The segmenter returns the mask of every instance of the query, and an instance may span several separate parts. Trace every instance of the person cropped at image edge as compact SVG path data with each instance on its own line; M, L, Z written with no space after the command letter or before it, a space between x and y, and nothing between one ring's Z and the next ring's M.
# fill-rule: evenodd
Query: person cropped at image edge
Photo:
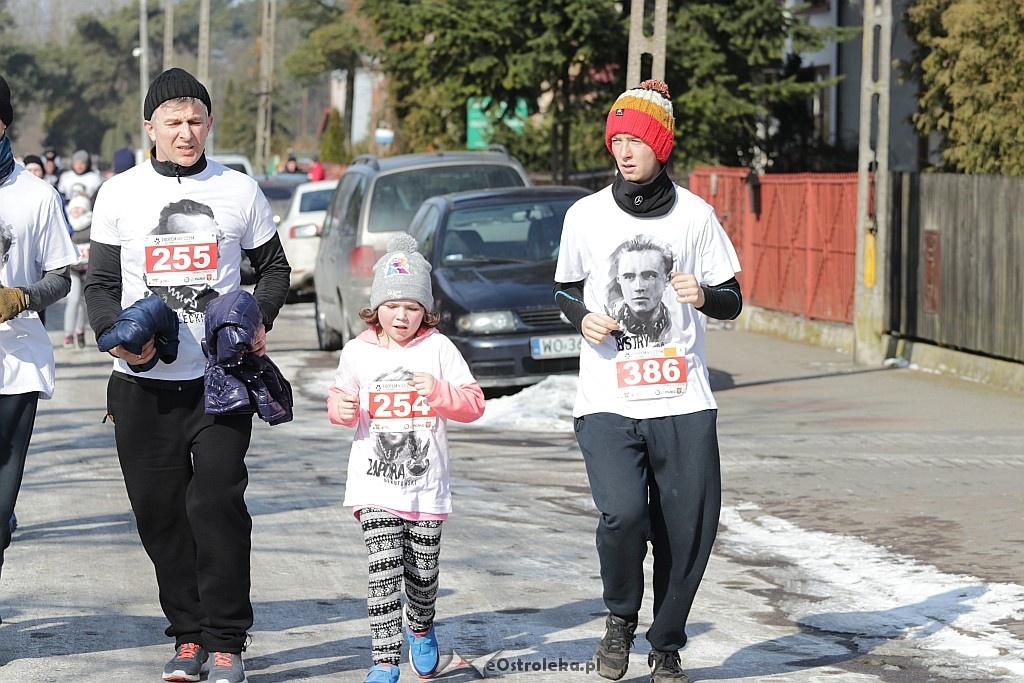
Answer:
M555 274L554 295L561 310L584 337L577 394L573 409L575 435L583 457L599 519L595 538L607 616L594 658L598 675L615 681L625 676L645 588L644 565L649 539L653 550L653 618L645 635L652 649L648 655L652 683L687 682L678 651L686 644L685 625L716 536L721 504L720 462L716 427L717 405L711 391L704 347L707 318L732 319L739 315L743 301L735 275L740 271L737 255L711 206L671 180L666 167L674 142L674 117L669 89L662 81L648 80L621 93L606 116L605 143L618 169L611 185L576 202L566 213Z
M254 294L263 318L247 351L262 357L266 351L266 336L287 296L290 268L277 235L271 209L255 180L206 158L205 148L213 123L211 98L205 86L182 68L170 68L152 80L144 101L144 126L154 146L147 160L113 176L101 185L94 206L86 292L89 319L101 350L120 340L105 336L118 330L119 317L143 303L179 324L176 357L159 352L166 339L162 328L139 347L124 342L108 347L115 360L107 391L107 417L113 422L116 448L139 536L155 568L161 608L169 623L164 634L174 639L175 653L161 673L165 681L199 681L209 658L209 683L246 683L242 656L253 621L250 560L252 521L244 499L248 476L245 459L252 431L252 411L208 414L204 378L207 362L204 353L206 307L219 296L239 291L243 250L261 275ZM178 214L190 217L177 225Z
M40 399L51 399L55 388L55 360L52 344L38 313L68 294L71 286L70 265L78 261L78 253L68 233L61 199L52 186L15 161L8 129L14 121L12 94L7 80L0 74L0 521L0 574L15 525L14 510L24 474L26 457Z
M404 232L389 238L386 254L375 263L369 306L359 314L369 327L342 349L334 384L329 388L328 415L332 423L356 428L349 457L344 505L352 507L362 527L367 550L369 571L367 595L373 662L364 683L395 683L399 678L402 640L407 641L409 662L420 679L435 675L440 662L434 618L438 587L441 526L452 510L446 421L473 422L484 413L484 395L460 352L447 337L433 328L440 322L431 288L430 265L416 250L416 240ZM403 611L400 592L404 580L406 602Z

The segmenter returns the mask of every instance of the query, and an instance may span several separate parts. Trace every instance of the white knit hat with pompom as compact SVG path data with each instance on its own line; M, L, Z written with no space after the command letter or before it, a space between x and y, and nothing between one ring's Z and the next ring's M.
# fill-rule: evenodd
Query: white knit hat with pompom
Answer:
M388 239L387 253L377 261L373 269L374 275L370 297L370 308L375 311L383 302L404 299L414 300L423 305L427 312L431 312L434 304L430 276L431 266L417 250L417 241L407 233L400 233Z

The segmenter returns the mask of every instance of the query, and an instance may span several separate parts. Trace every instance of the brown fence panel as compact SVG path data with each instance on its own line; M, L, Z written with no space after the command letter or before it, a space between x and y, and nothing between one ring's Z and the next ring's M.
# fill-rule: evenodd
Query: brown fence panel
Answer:
M856 174L781 174L760 176L758 191L747 182L747 169L698 167L690 174L689 189L713 205L737 250L743 270L740 277L745 300L754 305L817 319L850 323L853 319L856 242Z
M895 177L893 251L898 257L890 264L895 272L892 327L895 334L961 350L1024 362L1024 247L1024 178L943 174L905 174Z

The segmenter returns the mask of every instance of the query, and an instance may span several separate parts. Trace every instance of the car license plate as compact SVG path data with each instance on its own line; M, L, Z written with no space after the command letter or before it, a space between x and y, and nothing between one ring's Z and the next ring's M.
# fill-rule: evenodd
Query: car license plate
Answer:
M555 336L531 337L531 356L536 359L571 357L579 355L583 337L579 335L559 335Z

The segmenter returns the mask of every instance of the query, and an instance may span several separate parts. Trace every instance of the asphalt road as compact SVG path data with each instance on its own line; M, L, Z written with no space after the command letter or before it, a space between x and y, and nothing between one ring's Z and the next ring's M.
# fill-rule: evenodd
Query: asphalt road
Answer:
M1022 586L1024 530L1024 396L913 371L854 367L844 355L736 330L714 330L708 350L719 401L725 504L745 518L765 513L807 530L854 538L946 572ZM18 512L21 525L7 554L0 590L0 683L159 681L160 668L173 652L157 602L152 568L138 542L113 447L112 425L102 423L109 360L91 347L84 351L58 349L58 387L55 399L41 404ZM598 681L585 667L600 635L604 613L593 536L595 518L581 458L570 434L452 428L454 514L444 527L438 629L447 667L439 679L458 682L488 677L535 681ZM274 427L255 421L247 499L254 519L253 592L257 620L245 659L250 682L361 681L370 662L365 607L365 553L357 523L341 504L351 431L328 424L322 404L337 355L316 351L311 304L286 306L269 340L270 355L293 381L297 402L294 422ZM1012 668L975 667L954 654L923 649L916 628L880 635L863 626L840 632L813 628L796 617L795 599L818 599L784 562L747 554L741 544L720 539L695 606L682 659L693 680L816 682L1024 681ZM626 681L647 681L646 642L639 636ZM1002 625L1024 643L1023 615ZM1020 646L1003 655L1019 662ZM406 664L402 680L415 678Z

